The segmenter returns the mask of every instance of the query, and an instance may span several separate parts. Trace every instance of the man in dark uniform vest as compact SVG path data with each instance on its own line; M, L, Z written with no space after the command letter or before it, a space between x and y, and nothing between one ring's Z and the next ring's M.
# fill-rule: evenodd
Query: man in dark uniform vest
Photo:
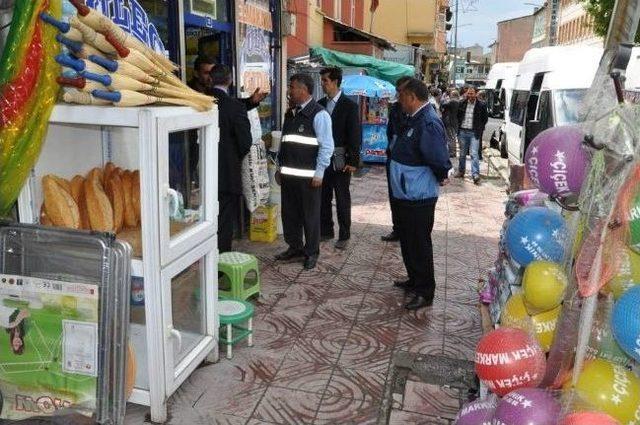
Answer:
M334 149L331 119L329 115L312 97L314 86L313 78L307 74L296 74L291 76L288 91L288 97L293 108L287 111L283 126L281 143L278 159L279 168L275 178L281 185L281 204L284 238L289 247L286 251L276 256L276 260L286 261L304 257L304 268L308 270L315 268L319 256L321 192L324 173L330 162Z
M332 203L335 191L337 216L339 231L335 248L345 250L351 235L351 196L350 189L351 175L357 170L360 161L361 133L358 104L344 95L340 89L342 78L342 69L335 67L325 68L320 71L322 88L326 96L319 101L320 105L324 107L331 116L333 136L335 147L330 166L326 169L323 181L321 209L321 240L330 240L334 238L334 228L332 208Z

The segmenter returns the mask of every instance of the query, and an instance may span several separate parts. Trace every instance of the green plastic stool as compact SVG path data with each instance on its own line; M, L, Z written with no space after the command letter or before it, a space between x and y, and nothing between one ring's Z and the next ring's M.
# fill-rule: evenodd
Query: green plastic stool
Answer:
M254 313L254 309L251 303L243 301L222 299L218 301L218 306L220 326L220 343L227 345L227 358L232 359L232 346L247 337L249 347L253 347L253 337L252 320ZM247 322L246 328L240 326L242 322Z
M221 254L219 258L218 267L219 274L225 275L228 279L230 286L228 290L219 288L219 294L226 298L230 298L240 300L245 300L254 295L260 293L260 277L258 265L258 261L255 256L239 252L227 252ZM255 280L251 279L247 279L247 275L252 272L255 272Z

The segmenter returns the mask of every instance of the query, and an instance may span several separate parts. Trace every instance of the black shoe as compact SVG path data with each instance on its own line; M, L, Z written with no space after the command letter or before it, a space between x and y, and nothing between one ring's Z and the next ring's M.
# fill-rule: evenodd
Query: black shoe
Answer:
M477 175L473 177L473 181L475 185L479 185L480 183L480 176Z
M320 241L323 242L328 241L334 239L334 236L330 235L321 235L320 237Z
M304 253L300 250L290 248L285 251L275 256L275 260L280 261L288 261L293 259L300 258L304 257Z
M347 239L341 239L335 242L335 248L341 250L345 250L348 246L349 240Z
M406 291L412 291L415 287L414 283L410 280L404 280L402 281L394 281L394 287L403 289Z
M304 266L303 266L305 270L311 270L315 268L317 263L318 258L317 254L312 256L306 257L304 262Z
M396 233L392 231L392 232L388 234L381 237L381 240L385 242L392 242L399 241L399 235Z
M421 295L415 295L411 301L404 306L408 310L417 310L421 308L426 307L432 306L433 302L433 298L426 298L425 296Z

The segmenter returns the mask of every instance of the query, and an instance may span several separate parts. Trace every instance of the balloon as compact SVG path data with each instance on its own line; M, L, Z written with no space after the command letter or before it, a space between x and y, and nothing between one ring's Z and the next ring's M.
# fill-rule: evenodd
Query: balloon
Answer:
M514 293L507 301L501 313L501 325L525 330L532 330L532 324L528 313L524 304L523 293Z
M493 419L493 424L510 425L545 425L556 424L560 413L560 403L555 399L551 393L543 389L533 388L524 388L508 393L497 405Z
M577 393L582 399L598 409L610 415L624 424L637 424L640 419L640 379L621 365L617 365L601 359L597 359L588 362L580 374L575 388Z
M629 229L629 245L631 249L637 253L640 253L640 187L636 187L637 192L633 198L632 204L631 204L628 217Z
M562 261L564 254L564 243L567 233L565 221L559 213L543 207L531 207L521 211L513 217L506 231L505 237L507 252L520 266L528 266L532 261L543 260L558 263Z
M533 183L542 191L554 197L563 199L570 198L576 198L580 193L590 159L588 152L583 146L584 133L580 128L568 126L550 128L537 135L531 142L526 152L524 161L527 174Z
M587 350L587 357L590 359L600 358L616 364L627 366L631 360L616 341L612 333L610 322L611 320L610 311L600 311L601 307L595 316L592 328L591 336Z
M567 415L559 425L619 425L621 424L616 420L610 416L604 413L596 412L578 412Z
M562 307L559 306L552 310L531 316L533 322L535 335L542 349L546 352L550 350L554 340L558 320Z
M535 339L523 330L506 327L502 327L484 335L479 341L476 352L475 367L478 377L495 393L501 396L517 389L536 386L542 381L546 362L544 353Z
M464 405L456 417L454 425L490 425L497 403L496 397L491 397L486 399L479 399Z
M621 259L618 272L607 284L601 291L605 294L612 293L615 299L617 299L627 290L636 285L640 285L640 254L628 248L625 248L620 250L619 254Z
M522 287L526 307L530 314L535 314L555 309L562 303L567 285L567 278L561 267L557 264L546 261L534 261L528 265L523 276Z
M621 296L614 306L611 318L611 328L614 337L624 352L635 360L640 362L640 287L637 286L630 289Z

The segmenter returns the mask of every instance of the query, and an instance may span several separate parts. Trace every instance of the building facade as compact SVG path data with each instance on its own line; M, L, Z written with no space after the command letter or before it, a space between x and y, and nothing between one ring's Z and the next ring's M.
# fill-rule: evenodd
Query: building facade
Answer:
M549 46L550 43L551 9L546 3L542 7L536 8L533 14L534 20L532 32L531 47L533 48Z
M508 62L518 62L522 60L526 51L530 49L533 36L533 31L535 19L534 14L503 21L497 22L497 39L495 63Z
M586 11L580 0L560 0L560 11L558 27L557 40L557 45L568 45L603 46L603 38L596 35L593 29L593 19Z

